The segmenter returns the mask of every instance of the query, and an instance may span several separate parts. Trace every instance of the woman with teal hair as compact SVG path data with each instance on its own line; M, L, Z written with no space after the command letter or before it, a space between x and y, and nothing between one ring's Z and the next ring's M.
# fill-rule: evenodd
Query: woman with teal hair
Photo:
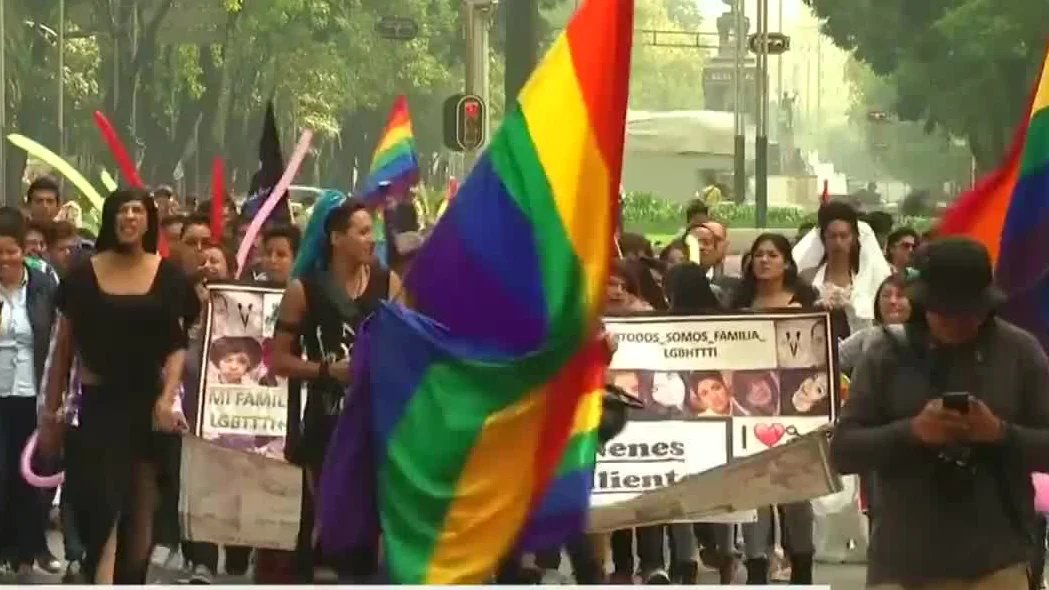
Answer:
M376 242L372 214L361 200L330 191L321 196L308 223L291 275L292 279L284 293L275 326L272 368L275 374L288 378L286 459L304 468L306 483L297 553L299 583L312 583L314 502L312 492L317 489L330 438L342 408L347 389L352 386L349 362L361 325L385 300L396 297L401 291L400 279L375 261ZM339 558L333 565L340 574L340 581L359 583L371 580L378 570L378 556L374 547L363 547ZM308 394L303 405L301 383L306 385Z
M318 198L313 207L305 229L299 251L292 269L291 275L293 279L301 277L310 271L323 269L327 266L329 249L327 245L327 235L325 231L325 224L332 211L346 202L347 197L344 193L334 190L327 190Z

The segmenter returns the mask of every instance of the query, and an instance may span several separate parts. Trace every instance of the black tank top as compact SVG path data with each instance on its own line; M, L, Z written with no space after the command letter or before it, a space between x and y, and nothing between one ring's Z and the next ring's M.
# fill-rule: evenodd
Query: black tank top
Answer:
M326 360L332 363L349 357L352 353L359 329L365 320L375 313L383 300L388 299L390 275L388 270L374 263L370 270L370 278L364 292L357 299L350 299L342 285L335 284L328 272L309 273L301 278L307 303L307 311L299 335L303 350L310 361ZM322 458L330 432L342 407L346 389L334 384L308 382L306 405L300 429L297 409L301 407L300 384L289 381L289 410L288 437L293 446L297 446L297 438L301 434L302 448L306 455L298 459L311 463Z

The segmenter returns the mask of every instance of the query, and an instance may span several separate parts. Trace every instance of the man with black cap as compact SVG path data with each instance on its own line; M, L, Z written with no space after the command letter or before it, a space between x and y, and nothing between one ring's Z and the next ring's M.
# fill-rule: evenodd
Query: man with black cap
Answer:
M917 264L918 275L911 287L912 317L905 326L889 327L860 360L854 372L850 392L831 443L832 460L839 472L872 475L872 495L879 508L870 543L867 579L869 588L890 589L919 588L1028 589L1027 563L1035 548L1032 471L1049 471L1049 361L1035 337L995 316L995 311L1006 300L993 283L991 258L982 244L963 238L947 238L932 243Z

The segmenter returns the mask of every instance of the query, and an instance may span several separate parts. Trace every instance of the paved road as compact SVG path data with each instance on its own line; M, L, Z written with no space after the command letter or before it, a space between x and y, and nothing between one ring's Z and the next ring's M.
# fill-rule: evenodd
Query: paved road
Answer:
M863 587L865 572L865 567L861 565L839 565L817 564L815 574L815 579L818 584L830 584L834 590L855 590ZM150 577L152 583L178 583L183 575L179 572L169 571L158 568L152 568ZM61 575L49 575L42 573L37 573L30 582L38 584L56 584L61 582ZM48 536L53 553L59 556L63 555L62 550L61 536L53 530ZM241 584L248 581L244 579L232 576L218 576L214 582L220 584ZM700 581L701 585L716 585L717 577L714 571L703 572ZM14 583L14 579L0 579L0 584Z

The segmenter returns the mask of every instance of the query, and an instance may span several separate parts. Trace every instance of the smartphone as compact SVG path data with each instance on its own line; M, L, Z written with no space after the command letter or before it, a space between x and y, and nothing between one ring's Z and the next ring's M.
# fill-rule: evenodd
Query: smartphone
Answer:
M956 411L964 414L968 413L969 407L970 394L967 392L947 392L942 395L943 408Z

